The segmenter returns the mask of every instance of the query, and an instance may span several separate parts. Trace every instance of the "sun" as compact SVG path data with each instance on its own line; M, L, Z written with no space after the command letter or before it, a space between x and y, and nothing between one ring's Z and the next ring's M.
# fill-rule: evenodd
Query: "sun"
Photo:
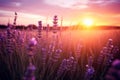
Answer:
M84 18L82 22L85 27L89 27L93 26L94 22L94 20L90 18Z

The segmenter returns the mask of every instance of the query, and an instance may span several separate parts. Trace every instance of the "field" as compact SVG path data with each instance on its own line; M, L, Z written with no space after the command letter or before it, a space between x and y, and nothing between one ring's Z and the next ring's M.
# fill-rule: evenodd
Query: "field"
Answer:
M41 31L41 32L37 30L17 30L7 29L5 30L1 30L0 33L0 80L105 80L109 67L111 67L111 63L116 59L120 59L120 51L119 53L120 45L120 30L118 29L114 30L71 30L57 31L57 33L53 33L52 31Z

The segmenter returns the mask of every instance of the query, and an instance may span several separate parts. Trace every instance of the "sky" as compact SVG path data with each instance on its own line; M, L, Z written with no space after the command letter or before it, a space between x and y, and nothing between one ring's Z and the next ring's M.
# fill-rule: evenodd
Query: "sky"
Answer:
M58 25L60 25L61 21L62 20L63 20L63 24L61 24L65 26L74 25L78 25L82 24L82 20L85 18L89 18L93 19L94 23L94 25L120 25L120 0L0 0L0 24L7 24L9 21L12 25L13 24L14 18L14 13L17 12L17 24L20 25L24 25L33 24L38 25L38 21L42 21L43 25L47 25L48 24L52 25L53 20L53 16L56 15L58 16Z

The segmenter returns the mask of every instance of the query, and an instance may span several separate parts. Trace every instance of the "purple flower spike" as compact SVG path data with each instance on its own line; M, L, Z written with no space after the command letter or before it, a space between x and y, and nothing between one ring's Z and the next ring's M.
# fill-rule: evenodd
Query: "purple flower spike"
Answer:
M26 53L30 56L33 56L34 54L33 49L34 51L34 47L37 43L36 39L35 38L31 38L33 39L30 39L28 46L27 50L28 48L28 53Z
M29 47L30 45L31 47L36 45L37 43L36 39L33 37L34 38L30 39L29 43Z
M113 67L120 70L120 60L116 59L118 60L116 60L112 63L112 67Z
M27 68L27 70L23 79L24 80L35 80L35 78L34 73L36 69L34 65L33 65L31 62Z
M116 59L118 60L114 60L111 67L109 69L105 77L105 80L120 80L120 60Z

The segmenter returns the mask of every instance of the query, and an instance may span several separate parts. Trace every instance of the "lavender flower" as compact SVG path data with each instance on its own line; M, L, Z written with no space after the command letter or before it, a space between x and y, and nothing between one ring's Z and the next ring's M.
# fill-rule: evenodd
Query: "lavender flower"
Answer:
M34 50L34 46L37 45L37 42L35 38L34 38L30 39L30 40L28 44L28 52L29 50L28 54L29 56L33 56L34 55L33 50Z
M114 46L113 45L113 40L111 39L109 39L106 45L107 49L107 54L110 54Z
M105 61L106 59L106 64L109 65L111 64L109 63L111 63L113 59L113 55L112 51L114 47L113 44L113 40L111 39L109 39L106 45L107 48L105 56L106 56L106 57Z
M91 67L93 63L93 57L91 55L88 60L88 67Z
M38 38L41 38L42 34L41 31L42 33L42 21L39 21L38 24L39 24L38 29Z
M109 69L105 77L105 80L120 80L120 60L116 59L117 60L113 61L112 65Z
M61 63L59 68L57 72L57 77L59 77L63 75L63 74L67 68L67 59L63 59L62 63Z
M72 70L73 62L74 64L74 57L72 55L71 57L67 59L67 68L68 72L70 70Z
M7 34L6 32L7 36L6 45L6 50L8 54L12 54L13 52L13 38L12 33L10 28L7 28Z
M5 37L1 32L0 34L0 41L1 43L5 42Z
M24 41L24 39L23 34L19 31L14 30L14 37L17 44L17 46L21 47Z
M76 71L77 67L77 61L74 61L73 64L71 71L74 72Z
M61 49L57 49L55 52L55 53L52 60L54 61L52 62L57 62L58 60L61 56L62 50Z
M34 38L30 39L30 40L28 44L28 51L29 61L29 65L25 74L24 80L35 80L34 72L36 68L35 67L32 63L32 56L35 54L33 53L34 47L37 43L36 39Z
M57 33L57 28L58 24L57 26L58 21L57 23L58 19L56 15L55 15L53 19L53 33Z
M110 64L114 58L113 55L114 54L110 54L106 55L106 65L110 65Z
M85 75L85 80L90 80L92 78L95 71L93 67L88 67L90 68L87 68Z
M113 44L113 40L112 39L108 39L108 41L106 45L106 47L112 47Z
M85 66L87 67L85 75L85 80L90 80L92 78L95 71L93 67L92 68L93 60L92 56L90 56L88 60L88 64Z
M13 25L14 30L15 29L17 17L17 13L15 11L15 15Z
M101 51L97 61L98 61L98 64L102 64L103 61L105 56L104 55L103 51Z
M24 38L21 34L20 37L18 39L18 44L21 45L24 43Z
M119 49L118 46L114 46L112 50L111 54L115 54L119 53Z
M113 46L113 40L111 39L109 39L105 47L103 47L103 50L101 51L99 58L98 58L98 62L100 64L102 63L103 59L105 60L106 63L105 64L109 65L111 62L113 58L113 53L112 53L112 50L113 50L114 46ZM106 57L106 58L105 57ZM105 58L105 59L104 58Z
M57 73L57 74L59 77L64 73L68 71L70 71L72 73L76 71L77 63L77 61L75 61L74 57L71 56L70 58L66 59L63 60L61 64ZM62 77L63 77L63 76L62 75Z
M33 37L34 38L30 39L29 44L30 47L35 46L37 43L36 39Z
M23 79L24 80L35 80L35 78L34 73L36 69L34 65L33 65L31 62L27 68L27 72L26 70L25 75Z
M48 47L48 55L52 55L52 50L54 49L54 45L51 43Z
M46 48L42 48L42 62L44 66L46 63L47 56L47 52Z

